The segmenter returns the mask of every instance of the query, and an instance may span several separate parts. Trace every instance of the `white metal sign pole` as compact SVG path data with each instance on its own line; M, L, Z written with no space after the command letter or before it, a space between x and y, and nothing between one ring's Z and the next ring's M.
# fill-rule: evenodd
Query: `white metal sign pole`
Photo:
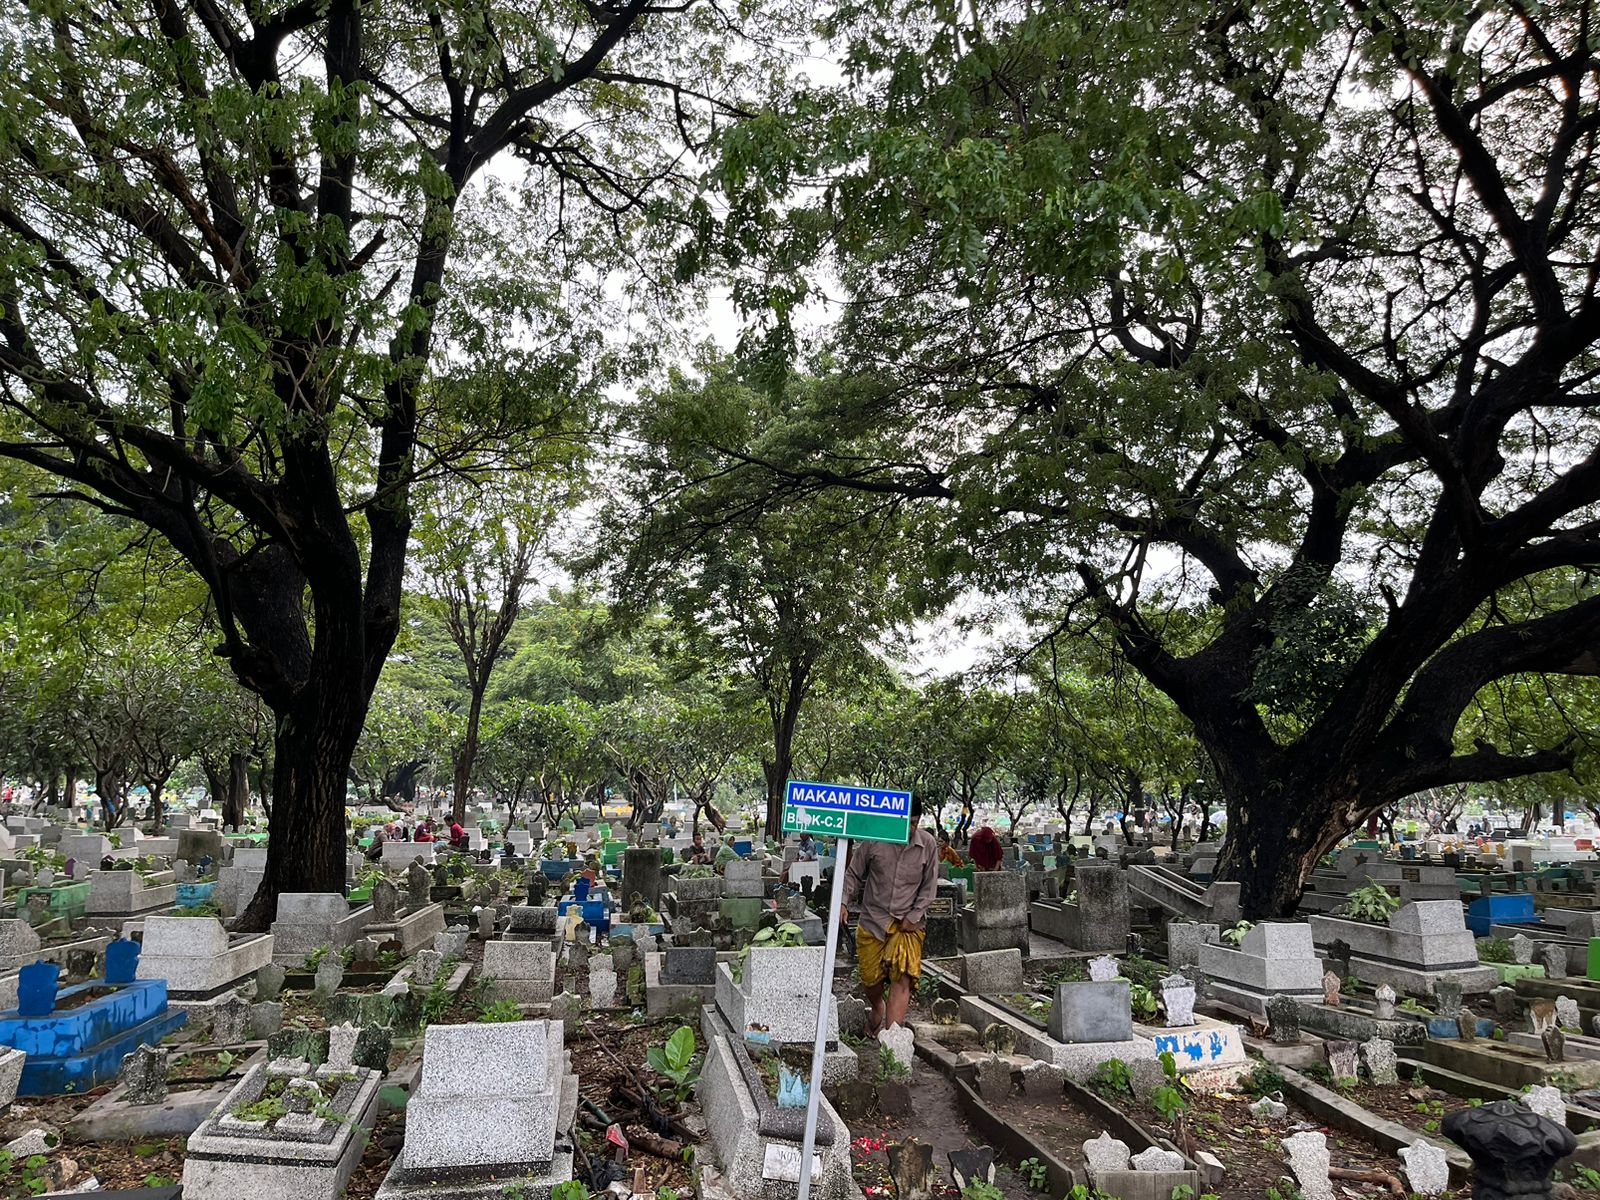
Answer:
M845 873L849 848L849 838L841 837L836 843L834 870L815 1038L812 1059L798 1185L798 1200L809 1200L816 1131L818 1122L829 1011L835 967Z

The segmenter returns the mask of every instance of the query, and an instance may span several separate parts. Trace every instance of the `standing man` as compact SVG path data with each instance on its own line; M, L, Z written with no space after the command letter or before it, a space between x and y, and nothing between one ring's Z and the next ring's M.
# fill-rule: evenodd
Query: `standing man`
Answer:
M932 835L920 828L921 798L913 794L910 811L911 835L905 846L870 841L850 847L840 918L843 925L850 907L860 901L860 916L856 938L858 965L869 1005L868 1034L875 1036L881 1029L903 1024L913 988L920 974L926 917L936 893L939 850Z

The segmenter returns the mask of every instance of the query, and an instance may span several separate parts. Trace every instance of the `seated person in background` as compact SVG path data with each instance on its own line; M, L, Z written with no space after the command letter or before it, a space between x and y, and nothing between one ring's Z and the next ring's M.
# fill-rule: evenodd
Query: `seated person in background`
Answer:
M966 865L960 854L952 845L947 831L940 828L937 833L941 863L947 863L955 868L961 868Z

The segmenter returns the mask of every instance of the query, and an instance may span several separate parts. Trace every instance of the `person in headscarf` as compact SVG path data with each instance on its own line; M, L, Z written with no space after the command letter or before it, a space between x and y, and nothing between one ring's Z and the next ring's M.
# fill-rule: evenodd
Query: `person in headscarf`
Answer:
M973 835L969 848L969 852L975 865L982 871L993 871L999 869L1004 853L997 834L990 826L984 825Z

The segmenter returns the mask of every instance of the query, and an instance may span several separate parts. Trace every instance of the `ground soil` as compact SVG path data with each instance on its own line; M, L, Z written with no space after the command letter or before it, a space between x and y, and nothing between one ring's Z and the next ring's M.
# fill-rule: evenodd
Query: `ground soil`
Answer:
M936 1194L946 1198L958 1195L948 1170L948 1154L952 1151L970 1149L984 1145L963 1119L953 1085L944 1075L925 1064L918 1064L910 1084L912 1115L906 1118L875 1117L850 1123L855 1180L868 1196L887 1197L893 1196L885 1144L913 1136L934 1146L934 1162L943 1189ZM1036 1196L1010 1165L997 1160L995 1183L1008 1200L1025 1200Z

